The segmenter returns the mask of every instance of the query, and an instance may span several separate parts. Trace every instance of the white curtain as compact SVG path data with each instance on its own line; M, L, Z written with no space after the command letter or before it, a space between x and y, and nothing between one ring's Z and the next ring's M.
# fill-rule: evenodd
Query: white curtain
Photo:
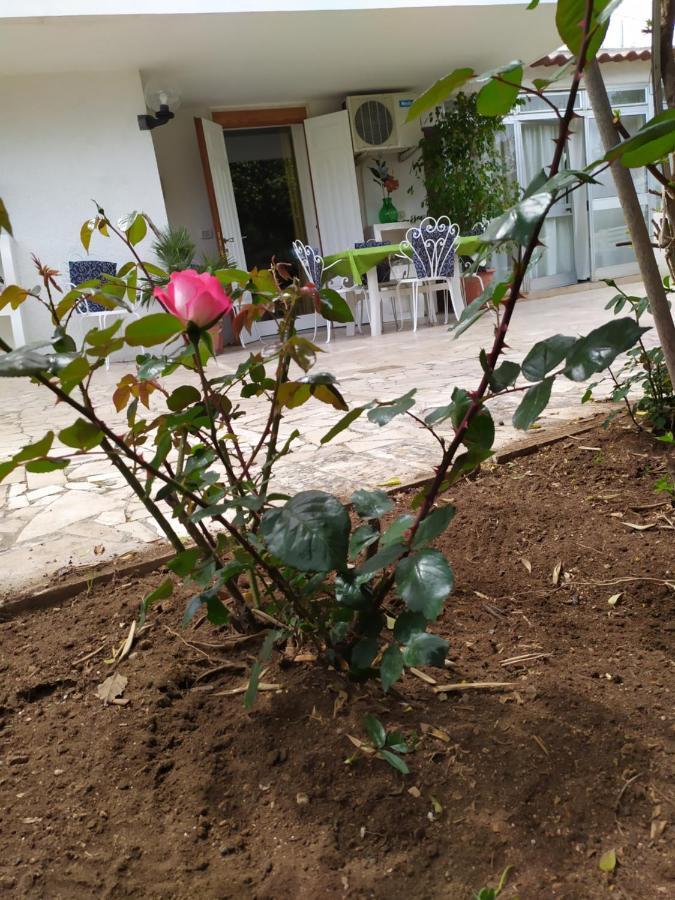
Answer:
M576 190L571 194L574 228L574 259L578 281L589 279L591 275L590 260L590 236L588 202L588 188L584 185ZM572 123L572 132L568 143L570 163L571 168L579 170L583 169L586 164L585 142L583 124L583 119L579 118Z
M539 262L531 269L531 277L536 279L574 271L574 253L572 217L568 215L552 216L546 220L542 235L543 246ZM548 172L558 131L556 121L535 121L523 122L521 131L523 151L523 165L526 187L543 168Z

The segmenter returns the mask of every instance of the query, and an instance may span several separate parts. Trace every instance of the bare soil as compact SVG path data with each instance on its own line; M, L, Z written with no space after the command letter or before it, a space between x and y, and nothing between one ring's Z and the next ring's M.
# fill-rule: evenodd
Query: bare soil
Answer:
M453 669L426 671L438 682L514 682L507 690L435 694L431 685L409 673L387 698L376 686L350 685L333 671L278 654L263 678L283 688L263 693L249 714L240 696L220 693L245 684L257 641L226 646L227 632L203 623L196 629L181 629L185 590L152 611L149 626L117 671L128 679L122 705L104 705L94 690L112 671L105 659L125 638L142 596L158 582L157 575L105 585L54 608L0 624L0 896L54 898L361 898L466 900L512 865L503 900L622 898L641 900L675 896L673 747L675 512L652 488L672 449L618 426L584 435L483 473L453 490L458 513L442 545L453 565L458 586L437 628L449 638ZM363 716L369 710L414 742L408 777L355 750L346 735L364 739ZM608 849L617 853L614 873L602 873L598 861ZM542 656L504 665L504 660L529 654Z

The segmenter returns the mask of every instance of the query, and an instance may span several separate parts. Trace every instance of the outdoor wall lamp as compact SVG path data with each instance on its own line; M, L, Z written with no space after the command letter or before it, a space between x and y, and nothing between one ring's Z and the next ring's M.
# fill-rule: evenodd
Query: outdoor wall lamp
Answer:
M146 93L146 101L148 108L155 111L154 115L146 113L137 116L138 125L140 130L151 130L157 127L164 125L175 117L175 111L179 105L179 98L177 94L168 90L161 90Z

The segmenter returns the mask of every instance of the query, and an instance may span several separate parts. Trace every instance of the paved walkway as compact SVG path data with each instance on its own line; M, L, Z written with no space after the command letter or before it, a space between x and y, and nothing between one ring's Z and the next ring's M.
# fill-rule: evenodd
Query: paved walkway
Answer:
M128 553L158 540L157 528L120 476L100 453L74 462L65 470L41 475L15 471L0 486L0 595L10 596L28 585L46 585L69 567L86 566ZM491 342L491 321L487 317L455 341L442 325L386 334L379 338L338 336L318 362L317 369L333 372L350 407L375 399L393 399L416 386L418 411L449 402L453 386L473 388L480 376L477 351ZM278 465L276 486L280 489L322 488L346 497L358 486L374 486L395 478L406 481L428 473L437 459L437 444L408 417L399 417L390 425L380 429L363 418L323 448L319 440L341 415L320 402L311 401L288 414L286 433L297 426L302 433L295 452ZM517 310L510 334L509 358L519 361L534 342L556 333L585 333L608 319L604 306L613 291L602 287L523 302ZM47 391L22 379L1 379L0 384L0 461L51 429L57 431L74 421L69 407L54 405ZM583 387L565 379L556 380L552 401L541 422L543 427L594 413L593 404L579 405ZM98 374L93 399L105 417L122 425L123 418L115 413L110 400L114 386L130 365L122 363ZM518 436L509 422L519 397L498 398L490 407L498 425L496 446L504 446ZM250 400L245 435L253 440L267 408L259 400ZM248 352L234 348L218 359L220 372L233 370ZM186 381L186 373L176 373L166 380L168 388Z

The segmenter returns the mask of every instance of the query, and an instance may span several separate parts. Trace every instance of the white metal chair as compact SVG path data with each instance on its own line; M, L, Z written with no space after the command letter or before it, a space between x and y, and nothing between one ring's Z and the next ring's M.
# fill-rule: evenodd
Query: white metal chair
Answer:
M321 287L324 273L331 267L325 267L323 258L317 249L298 240L294 240L293 245L293 251L308 282L314 284L317 288ZM340 277L340 284L335 284L337 278L331 279L327 285L347 300L347 294L352 291L362 295L356 299L355 322L360 333L363 313L363 307L365 292L362 285L349 285L346 278ZM315 341L319 325L319 313L315 310L314 319L314 331L313 338ZM326 319L327 338L326 343L330 343L332 330L332 323Z
M396 303L395 284L391 277L392 269L390 260L386 259L377 264L376 270L380 292L381 307L384 302L384 294L389 294L396 330L400 329ZM391 241L379 241L372 238L362 242L355 243L355 249L361 249L371 247L382 247L391 246ZM364 303L365 296L360 302L361 312L357 325L358 332L362 334L362 321L364 311L368 311L368 304ZM367 279L365 274L362 280L363 291L367 291Z
M80 285L90 281L102 279L106 275L115 276L117 269L115 262L88 259L68 262L71 288L76 288ZM108 318L115 316L131 316L137 319L141 317L135 310L129 311L122 308L108 309L102 305L84 296L75 306L75 312L80 320L89 319L94 319L98 328L105 329ZM105 362L106 371L110 365L110 358L106 355Z
M409 229L401 246L412 265L415 274L406 276L397 281L397 300L400 300L402 287L409 286L411 291L411 314L413 322L413 331L417 330L420 291L427 304L429 324L436 323L436 311L431 295L441 288L447 291L444 299L445 321L447 325L449 313L448 296L451 301L455 315L458 319L465 306L460 278L456 269L456 257L455 248L459 234L459 226L452 224L447 216L437 218L427 217L419 224Z

